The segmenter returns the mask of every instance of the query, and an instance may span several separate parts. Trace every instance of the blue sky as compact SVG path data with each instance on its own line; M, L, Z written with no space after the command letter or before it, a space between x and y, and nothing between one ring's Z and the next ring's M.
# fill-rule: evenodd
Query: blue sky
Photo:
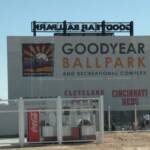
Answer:
M150 0L123 0L125 1L117 0L91 0L93 1L87 0L0 0L0 59L0 67L1 65L0 74L0 98L7 98L7 35L16 36L20 36L27 35L32 36L30 25L31 21L35 20L40 21L61 21L65 20L72 21L100 21L104 20L109 21L129 21L133 20L135 25L135 35L150 35Z

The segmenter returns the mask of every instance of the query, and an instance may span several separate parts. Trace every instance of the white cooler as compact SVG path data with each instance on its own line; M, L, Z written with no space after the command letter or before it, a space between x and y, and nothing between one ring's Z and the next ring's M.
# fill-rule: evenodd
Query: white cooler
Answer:
M63 136L71 136L71 127L67 126L63 126Z
M82 126L81 129L82 136L95 135L96 133L96 129L94 125L90 125L92 126Z
M43 126L42 129L42 136L45 137L51 137L56 136L55 128L51 126Z

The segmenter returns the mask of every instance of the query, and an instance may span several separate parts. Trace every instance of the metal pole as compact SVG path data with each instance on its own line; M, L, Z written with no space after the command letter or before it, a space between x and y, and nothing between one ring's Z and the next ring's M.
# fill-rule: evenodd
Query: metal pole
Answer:
M59 144L62 144L62 136L63 132L62 121L62 100L60 96L58 96L57 101L57 139Z
M33 29L32 28L33 34L33 36L36 36L36 21L33 21L32 23L32 27Z
M108 130L111 131L111 119L110 108L110 104L108 107Z
M103 96L101 96L98 102L99 116L99 130L96 134L96 143L103 143L104 139L104 115L103 100Z
M130 23L130 36L133 36L134 34L134 24L132 20Z
M101 143L103 143L104 139L104 107L103 100L103 96L101 96L100 99L101 100L100 103L100 107L101 113L100 111L101 116L100 114L101 122L101 126L100 130L101 134Z
M137 123L138 125L137 120L137 108L135 103L134 108L134 128L136 131L137 127Z
M105 21L103 19L102 24L102 35L104 36L106 34L105 27Z
M63 34L66 35L67 31L67 22L68 21L64 20L63 25Z
M22 98L20 98L18 104L18 112L19 126L19 142L21 147L25 146L24 145L24 136L25 132L24 121L24 102Z

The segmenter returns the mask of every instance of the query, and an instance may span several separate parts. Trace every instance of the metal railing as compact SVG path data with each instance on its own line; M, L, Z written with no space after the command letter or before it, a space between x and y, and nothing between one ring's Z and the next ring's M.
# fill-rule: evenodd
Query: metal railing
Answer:
M134 105L130 106L130 109L128 110L125 109L121 111L114 111L114 110L109 104L106 111L105 109L105 130L112 131L124 131L133 130L135 131L150 130L150 109L149 105Z
M13 100L9 100L9 104L5 110L2 106L0 109L0 113L1 117L5 114L9 116L14 113L15 117L14 122L17 122L15 128L18 128L18 131L16 131L16 139L15 144L19 144L22 148L25 144L36 143L58 143L60 144L64 142L77 142L94 141L98 143L102 143L104 138L104 121L103 100L103 96L96 98L63 98L59 97L55 98L39 99L24 99L22 98ZM34 115L37 111L40 115L38 125L40 129L39 132L39 136L40 136L39 140L29 140L29 114ZM87 116L91 118L88 121L92 120L90 126L84 125L84 120ZM11 125L11 124L11 120L6 122L10 123L7 127L2 127L4 131L5 130L15 127ZM81 120L79 119L83 120L81 122L77 124L77 120ZM13 145L12 139L8 143ZM0 145L2 142L2 138L0 138ZM89 135L86 134L89 132ZM1 124L0 127L1 128Z

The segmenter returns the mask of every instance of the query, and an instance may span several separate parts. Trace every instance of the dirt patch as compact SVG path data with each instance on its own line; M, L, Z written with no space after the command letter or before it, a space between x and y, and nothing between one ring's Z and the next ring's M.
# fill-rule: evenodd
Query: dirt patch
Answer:
M75 144L57 145L52 145L52 144L44 146L36 147L30 147L20 148L18 149L21 150L150 150L150 132L117 132L113 133L105 133L104 143L102 144L89 143L79 144ZM4 150L8 149L15 150L19 148L3 148L1 148Z

